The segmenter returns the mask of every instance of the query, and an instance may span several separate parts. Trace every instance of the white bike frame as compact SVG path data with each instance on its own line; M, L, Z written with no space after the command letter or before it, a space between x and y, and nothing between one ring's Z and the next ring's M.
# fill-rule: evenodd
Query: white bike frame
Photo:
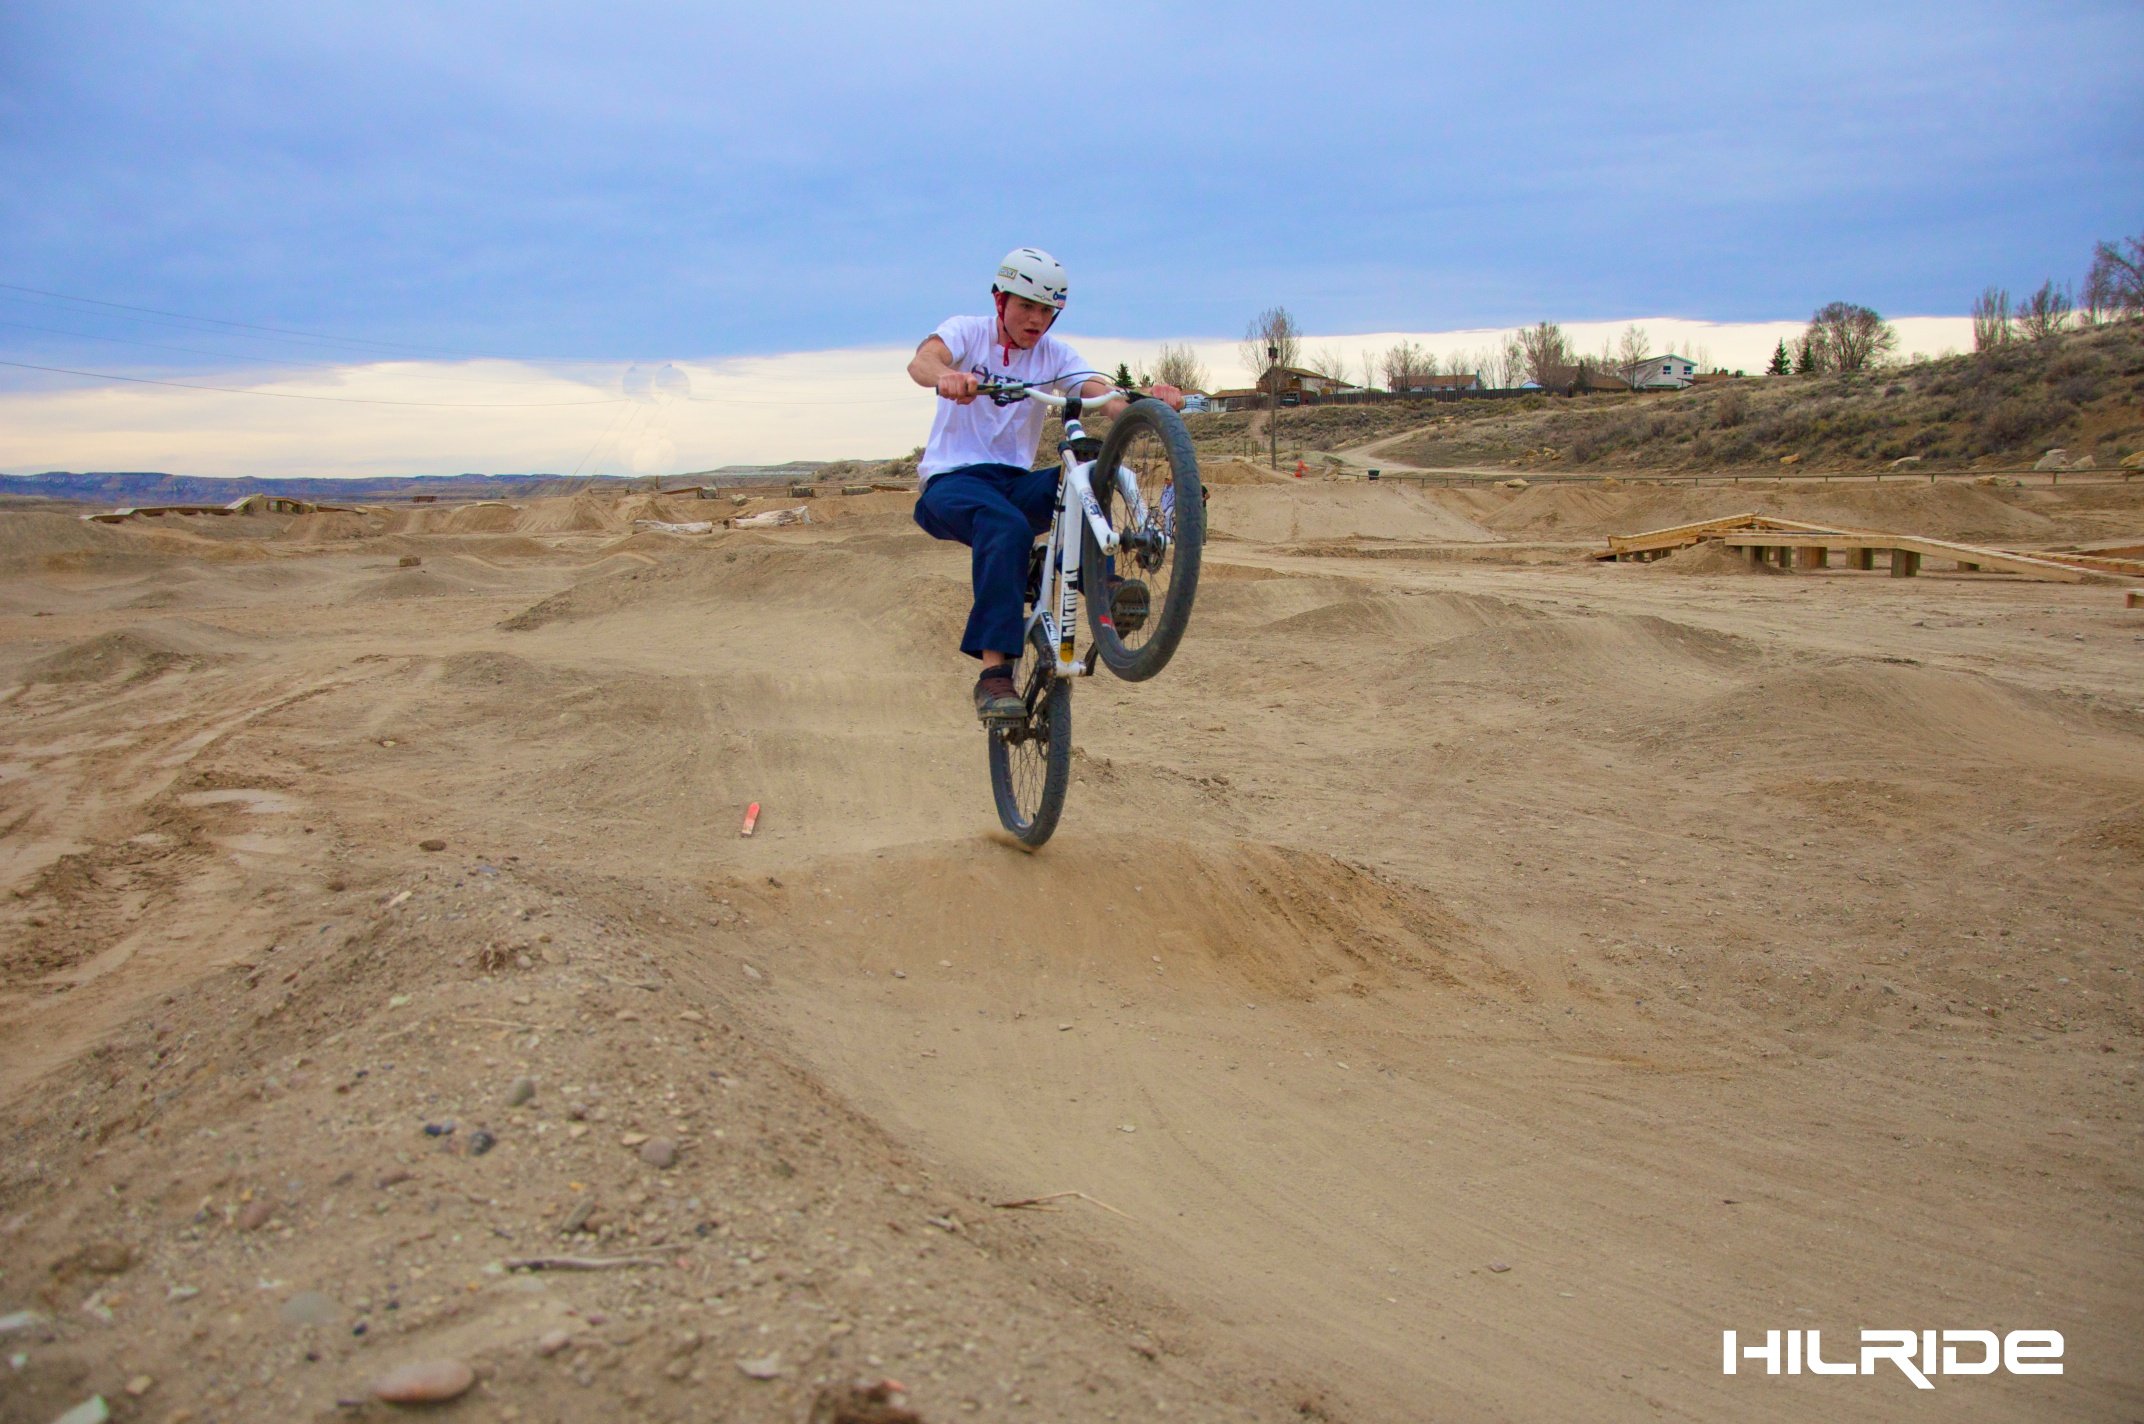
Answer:
M1074 443L1086 438L1076 409L1065 421L1060 445L1061 475L1051 529L1036 542L1047 540L1043 574L1034 605L1022 628L1023 641L1039 622L1046 643L1055 650L1055 673L1063 677L1087 676L1093 672L1094 658L1074 658L1074 631L1077 627L1080 595L1078 583L1082 558L1081 523L1066 516L1071 509L1079 510L1104 556L1114 556L1120 545L1119 534L1104 517L1091 483L1095 461L1077 460L1073 453ZM1139 493L1135 472L1121 464L1113 481L1139 533L1152 528ZM1061 409L1076 403L1105 402L1127 394L1115 389L1096 396L1067 397L1035 388L1000 387L1014 398L1032 398Z

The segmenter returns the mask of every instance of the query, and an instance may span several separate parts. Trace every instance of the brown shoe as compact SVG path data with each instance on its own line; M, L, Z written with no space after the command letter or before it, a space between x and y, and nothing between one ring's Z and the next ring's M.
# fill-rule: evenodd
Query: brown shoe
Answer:
M1011 665L999 665L984 670L975 685L974 698L978 716L986 723L1019 722L1027 716L1027 706L1017 693Z

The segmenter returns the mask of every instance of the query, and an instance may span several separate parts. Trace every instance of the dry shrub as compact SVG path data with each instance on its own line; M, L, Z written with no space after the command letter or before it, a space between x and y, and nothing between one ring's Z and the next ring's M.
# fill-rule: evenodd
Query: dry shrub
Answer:
M1730 387L1722 392L1714 404L1714 416L1716 424L1722 429L1730 429L1741 424L1747 413L1747 398L1739 388Z

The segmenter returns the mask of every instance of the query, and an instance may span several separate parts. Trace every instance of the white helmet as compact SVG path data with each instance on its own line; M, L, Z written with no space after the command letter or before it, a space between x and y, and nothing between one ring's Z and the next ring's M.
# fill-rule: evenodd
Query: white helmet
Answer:
M1048 253L1032 247L1022 247L1007 254L1000 264L992 290L993 294L1010 294L1059 310L1064 308L1067 298L1067 279L1063 266Z

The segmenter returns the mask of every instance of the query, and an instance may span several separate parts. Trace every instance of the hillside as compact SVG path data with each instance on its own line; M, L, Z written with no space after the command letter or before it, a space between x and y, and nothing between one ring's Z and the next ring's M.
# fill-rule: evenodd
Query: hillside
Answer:
M1914 456L1931 466L2017 468L2058 446L2107 468L2144 448L2144 327L2129 323L2067 334L2047 343L2017 343L1998 350L1849 375L1747 379L1674 393L1449 404L1437 409L1419 437L1385 447L1389 460L1431 467L1460 466L1698 469L1775 466L1783 460L1830 469L1871 469Z

